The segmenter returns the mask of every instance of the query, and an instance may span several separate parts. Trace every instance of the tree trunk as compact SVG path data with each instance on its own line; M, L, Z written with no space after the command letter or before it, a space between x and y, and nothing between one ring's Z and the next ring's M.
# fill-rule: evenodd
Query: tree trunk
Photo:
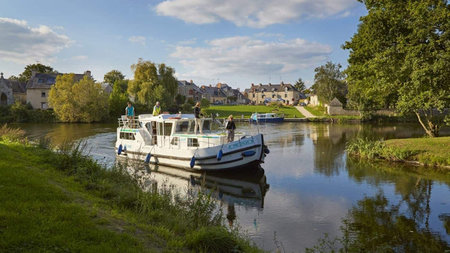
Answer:
M429 119L427 117L427 122L428 128L423 122L419 112L417 111L415 111L415 113L417 117L419 122L429 137L437 137L439 134L439 126L435 124Z

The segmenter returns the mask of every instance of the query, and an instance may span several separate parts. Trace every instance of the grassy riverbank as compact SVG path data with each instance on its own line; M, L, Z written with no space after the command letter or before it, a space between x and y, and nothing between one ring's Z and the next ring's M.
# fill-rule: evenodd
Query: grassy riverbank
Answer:
M261 113L269 113L273 112L280 113L284 114L286 118L305 118L295 107L289 106L276 106L254 105L224 105L222 106L211 106L203 110L208 114L218 113L220 118L224 118L230 116L228 115L232 115L236 118L240 118L242 114L246 118L250 118L251 114L256 112Z
M72 149L65 148L57 153L38 146L16 141L21 131L13 133L3 130L0 141L0 249L9 252L29 251L106 252L158 252L162 251L173 252L187 251L204 252L230 252L234 250L246 252L258 252L259 250L253 246L236 231L228 231L224 226L222 215L212 197L200 194L196 197L190 197L186 199L178 199L167 189L151 192L143 192L134 179L120 167L107 169L99 165L91 159L82 155L80 147Z
M381 159L393 161L407 161L416 162L423 165L432 166L450 167L450 137L438 137L436 138L419 138L397 139L393 139L385 141L372 141L364 139L357 139L351 142L347 146L347 151L352 155L357 155L364 158L373 159Z

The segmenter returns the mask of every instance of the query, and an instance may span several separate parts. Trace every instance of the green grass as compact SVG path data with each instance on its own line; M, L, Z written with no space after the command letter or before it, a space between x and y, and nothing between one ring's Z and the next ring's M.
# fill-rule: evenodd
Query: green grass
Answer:
M323 117L327 116L325 107L319 106L309 106L309 105L304 107L305 109L315 116L322 117Z
M397 139L393 139L385 141L372 141L365 139L356 139L347 144L347 151L351 154L370 159L382 159L394 161L416 161L425 165L436 166L450 166L450 137L437 137L435 138L419 138Z
M12 142L0 139L0 250L7 252L134 252L171 252L190 251L221 252L222 245L244 252L260 252L238 232L225 229L221 212L218 212L217 204L211 196L199 193L197 197L182 199L175 198L169 189L161 189L156 192L143 192L134 179L121 167L106 169L88 157L82 155L80 146L73 148L63 148L57 153L34 145ZM205 231L213 231L209 236Z
M230 116L228 115L232 115L236 118L240 118L242 114L246 118L250 118L251 114L256 112L261 113L268 113L273 112L280 113L284 114L286 118L305 118L295 107L288 106L274 107L276 106L254 105L234 105L232 106L210 106L209 108L205 108L204 111L208 114L214 113L218 113L220 118L224 118Z

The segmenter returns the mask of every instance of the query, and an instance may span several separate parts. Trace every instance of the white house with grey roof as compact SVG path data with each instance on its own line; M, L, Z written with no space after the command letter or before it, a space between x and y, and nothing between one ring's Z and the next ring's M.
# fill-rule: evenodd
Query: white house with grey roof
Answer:
M269 102L276 101L284 103L282 104L290 105L298 103L299 99L303 99L303 94L296 89L293 85L282 82L279 84L271 84L271 83L263 85L263 84L256 85L252 83L251 88L245 90L244 94L247 98L251 100L253 104L264 104L265 102Z

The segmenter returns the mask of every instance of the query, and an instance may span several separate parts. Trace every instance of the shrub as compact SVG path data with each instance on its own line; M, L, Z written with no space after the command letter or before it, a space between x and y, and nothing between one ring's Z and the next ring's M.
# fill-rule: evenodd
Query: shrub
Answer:
M21 129L17 128L11 128L6 124L4 124L0 129L0 140L11 141L24 141L26 140L24 136L25 136L25 131Z

